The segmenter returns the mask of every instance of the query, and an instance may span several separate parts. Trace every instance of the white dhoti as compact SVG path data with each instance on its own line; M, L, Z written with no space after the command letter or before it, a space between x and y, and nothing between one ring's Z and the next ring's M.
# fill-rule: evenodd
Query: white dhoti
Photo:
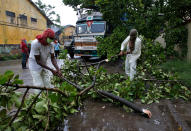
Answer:
M135 73L136 75L136 64L137 66L136 61L130 61L130 58L127 54L125 64L125 70L126 76L127 74L130 78L130 80L133 80L134 78Z
M33 80L33 84L34 86L43 87L50 88L51 87L50 78L49 74L47 70L42 69L41 71L36 71L30 70ZM37 89L36 90L35 88L35 93L37 93L41 91Z

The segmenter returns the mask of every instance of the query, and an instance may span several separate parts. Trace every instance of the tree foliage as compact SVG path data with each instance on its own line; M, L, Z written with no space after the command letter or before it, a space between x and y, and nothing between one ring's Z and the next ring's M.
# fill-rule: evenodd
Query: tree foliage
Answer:
M97 9L96 10L99 8L96 6L95 5L95 0L63 0L63 3L66 5L72 6L75 10L76 9L80 6L80 8Z
M76 7L81 5L81 7L90 7L88 8L96 7L103 15L103 16L110 28L110 32L114 32L115 28L119 28L118 26L122 27L128 31L130 27L131 28L136 28L140 34L147 38L154 39L159 36L160 33L165 32L165 40L167 43L167 47L172 48L176 43L182 48L185 56L187 49L186 41L187 39L187 30L183 24L191 19L191 1L189 0L132 0L93 0L89 1L85 0L75 0L71 1L67 0L63 0L64 4ZM106 41L105 39L105 43L107 43ZM115 40L118 41L118 39ZM110 38L105 38L108 39Z
M49 5L47 5L41 2L43 1L39 0L36 2L35 3L40 10L52 21L56 24L59 24L59 26L61 22L60 19L60 15L55 12L54 10L55 6Z

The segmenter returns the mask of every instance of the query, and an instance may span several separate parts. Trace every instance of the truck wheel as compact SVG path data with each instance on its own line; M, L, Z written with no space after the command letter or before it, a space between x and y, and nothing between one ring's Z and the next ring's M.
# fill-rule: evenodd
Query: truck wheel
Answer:
M86 61L88 61L90 57L88 56L82 56L80 57Z
M71 52L69 54L71 58L74 58L74 54L75 53Z

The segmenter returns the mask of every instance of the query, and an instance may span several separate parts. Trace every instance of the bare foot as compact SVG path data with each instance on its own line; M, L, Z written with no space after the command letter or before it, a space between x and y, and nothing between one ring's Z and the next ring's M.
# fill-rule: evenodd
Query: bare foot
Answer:
M149 110L145 109L143 109L143 113L147 114L150 119L152 115L152 114Z

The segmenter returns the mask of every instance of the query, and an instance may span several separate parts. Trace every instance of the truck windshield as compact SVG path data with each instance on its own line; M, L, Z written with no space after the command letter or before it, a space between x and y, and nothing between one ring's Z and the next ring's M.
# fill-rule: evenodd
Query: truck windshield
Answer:
M97 33L101 33L105 31L105 23L103 22L93 22L89 28L88 25L86 23L80 24L78 24L76 30L78 35L79 34L86 34Z
M91 32L94 33L101 33L105 31L105 24L100 22L99 23L97 22L98 23L93 23L91 26Z
M85 24L81 24L77 25L77 33L80 34L85 33L87 29L87 25Z

